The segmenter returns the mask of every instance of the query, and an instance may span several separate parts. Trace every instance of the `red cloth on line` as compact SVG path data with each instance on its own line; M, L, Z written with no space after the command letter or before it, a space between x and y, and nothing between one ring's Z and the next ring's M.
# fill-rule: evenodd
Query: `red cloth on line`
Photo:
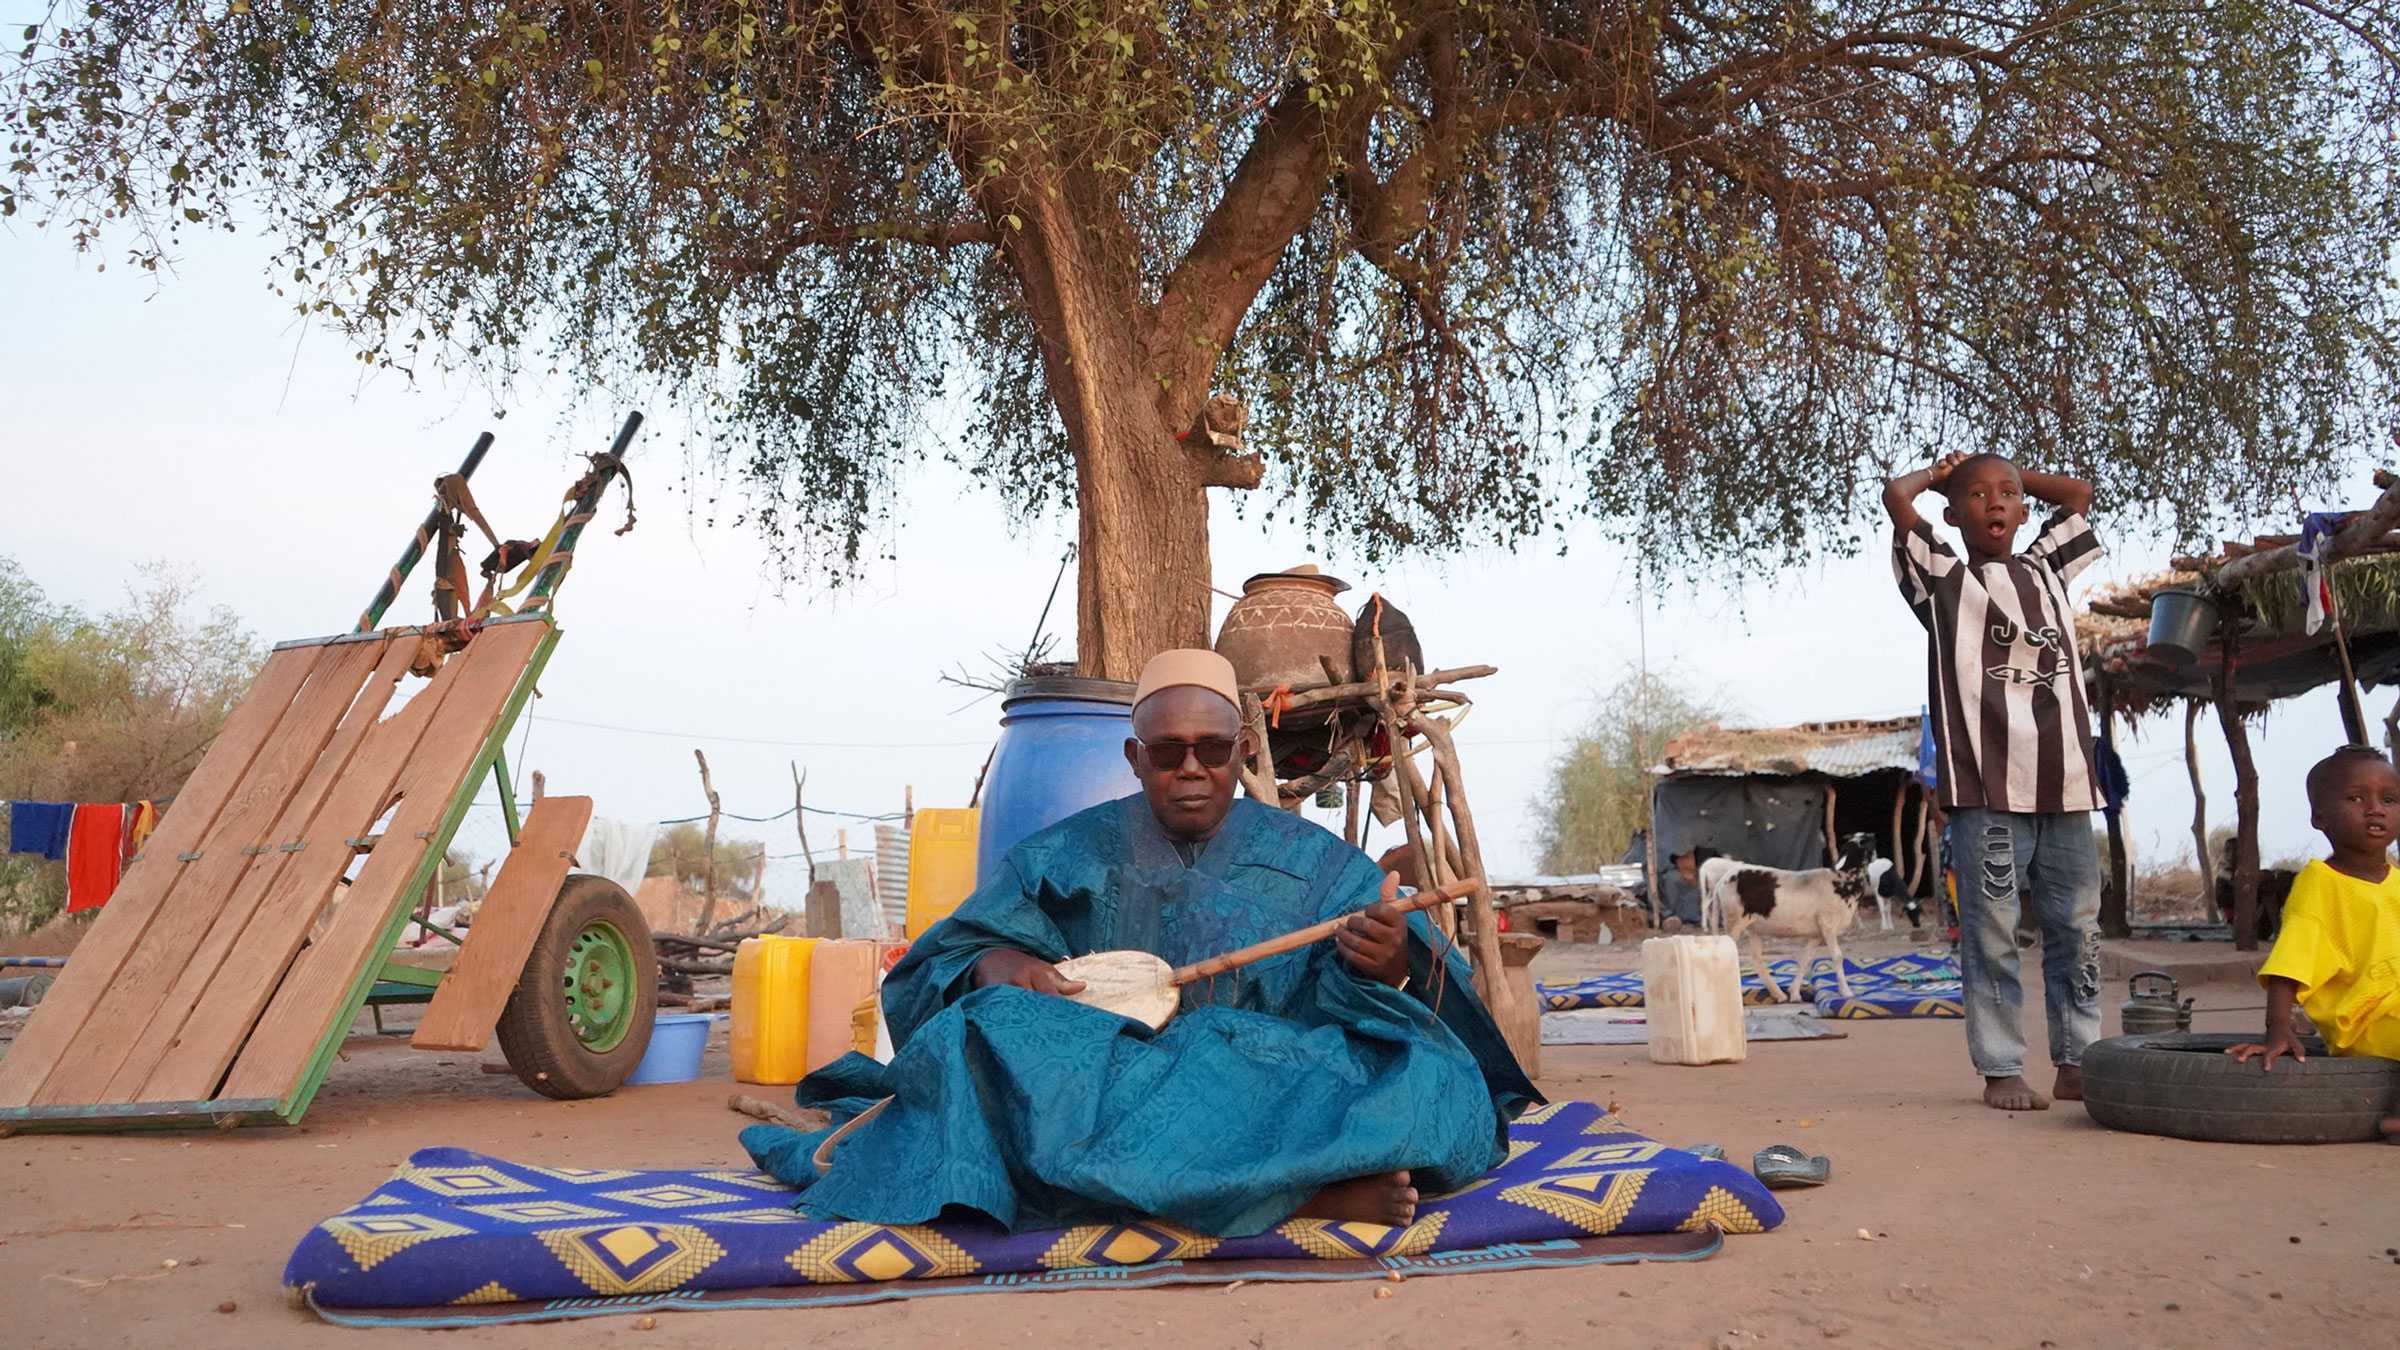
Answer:
M95 909L105 904L117 886L123 866L124 806L113 804L78 804L71 825L67 851L68 891L67 913Z

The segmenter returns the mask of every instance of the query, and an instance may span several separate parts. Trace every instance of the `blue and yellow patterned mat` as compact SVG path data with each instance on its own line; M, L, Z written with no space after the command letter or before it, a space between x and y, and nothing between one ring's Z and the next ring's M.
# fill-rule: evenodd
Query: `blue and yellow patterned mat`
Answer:
M363 1201L308 1231L286 1265L285 1283L331 1321L355 1325L472 1326L643 1311L847 1303L938 1294L1265 1280L1329 1280L1708 1257L1727 1233L1761 1233L1783 1221L1780 1205L1747 1171L1649 1141L1590 1102L1538 1107L1513 1125L1508 1159L1472 1186L1427 1202L1408 1228L1296 1218L1253 1238L1215 1239L1154 1221L1008 1235L986 1221L897 1226L809 1221L792 1212L792 1193L767 1175L744 1169L653 1171L531 1167L455 1148L422 1149Z
M1808 995L1819 1016L1838 1018L1963 1018L1960 968L1956 955L1902 955L1863 962L1844 960L1850 973L1853 997L1842 998L1829 961L1817 962ZM1536 986L1545 1008L1554 1011L1589 1008L1640 1007L1644 1002L1643 980L1639 972L1617 972L1566 984ZM1745 969L1741 976L1743 1003L1761 1007L1772 1002L1754 969ZM1767 963L1781 985L1788 989L1798 968L1794 960L1778 959Z

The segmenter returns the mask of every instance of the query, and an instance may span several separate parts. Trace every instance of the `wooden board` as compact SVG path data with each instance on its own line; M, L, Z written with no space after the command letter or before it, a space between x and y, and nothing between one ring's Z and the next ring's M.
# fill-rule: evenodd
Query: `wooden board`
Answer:
M586 796L545 796L532 804L519 837L485 895L458 956L442 980L410 1043L416 1049L476 1051L484 1048L534 946L560 888L575 863L573 855L591 821L594 803Z
M188 1019L173 1050L143 1088L139 1098L152 1103L209 1099L305 942L311 924L355 856L348 840L365 835L383 809L426 729L439 714L462 666L449 661L402 709L374 725L333 790L313 830L328 847L311 846L294 857L256 908Z
M272 829L382 654L380 640L325 646L307 682L199 848L199 855L175 882L141 944L126 957L116 977L77 1036L72 1052L33 1095L35 1104L93 1103L108 1100L106 1088L194 949L200 943L250 866L273 853Z
M502 714L554 630L541 621L493 624L451 661L462 665L439 716L422 737L398 784L399 805L325 931L293 965L235 1060L220 1095L227 1098L284 1100L300 1092L317 1048L355 1014L356 998L389 947L395 920L414 899L432 841L443 836L472 797L470 777L488 764Z
M337 782L347 771L407 672L416 644L412 637L359 645L381 647L376 663L328 743L268 834L268 851L256 855L203 936L191 951L101 1097L112 1102L140 1100L141 1090L175 1046L191 1014L219 974L228 955L273 886L313 847L323 854L346 854L340 838L356 822L325 817L323 810Z
M179 856L196 848L285 715L322 651L301 647L272 653L112 895L80 942L75 953L0 1064L0 1107L24 1107L69 1051L90 1014L110 988L127 956L138 948L185 864Z

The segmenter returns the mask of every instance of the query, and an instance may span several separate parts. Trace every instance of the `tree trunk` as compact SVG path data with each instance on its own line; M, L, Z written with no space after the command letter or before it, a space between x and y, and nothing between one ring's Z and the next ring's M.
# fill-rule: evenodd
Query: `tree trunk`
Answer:
M1081 439L1070 433L1077 460L1079 532L1077 661L1079 673L1091 677L1133 681L1148 658L1167 648L1209 646L1210 590L1208 499L1197 465L1181 449L1152 408L1111 406L1083 419L1088 429Z
M1207 645L1210 614L1208 500L1212 456L1177 439L1199 419L1207 388L1177 388L1150 360L1144 339L1149 319L1133 270L1109 258L1131 257L1131 236L1103 188L1083 183L1070 171L1029 166L1021 178L988 180L979 196L990 220L1020 222L1004 232L1002 247L1020 281L1042 358L1046 387L1056 407L1076 466L1078 531L1077 664L1080 675L1133 681L1147 658L1167 648Z

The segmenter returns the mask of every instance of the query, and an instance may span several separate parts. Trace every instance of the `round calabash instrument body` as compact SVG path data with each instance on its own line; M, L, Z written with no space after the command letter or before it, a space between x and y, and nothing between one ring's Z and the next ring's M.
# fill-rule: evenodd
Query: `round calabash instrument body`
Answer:
M1171 982L1173 970L1164 960L1150 953L1132 950L1097 952L1060 962L1057 969L1064 978L1084 982L1085 990L1070 997L1075 1002L1113 1012L1155 1029L1163 1027L1179 1006L1179 992Z

